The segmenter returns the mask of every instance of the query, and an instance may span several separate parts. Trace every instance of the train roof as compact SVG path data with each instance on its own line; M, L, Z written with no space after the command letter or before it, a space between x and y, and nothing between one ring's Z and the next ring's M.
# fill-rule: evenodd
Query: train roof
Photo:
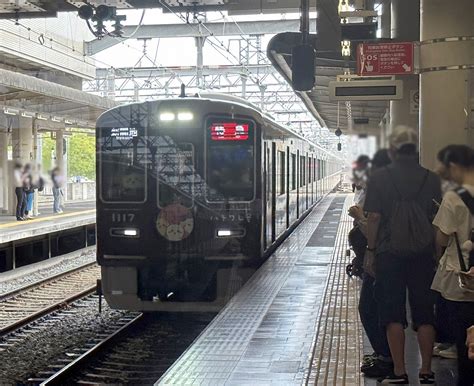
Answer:
M320 146L319 144L309 139L304 137L290 128L284 126L276 121L274 117L264 111L254 104L241 97L220 93L206 93L205 92L186 97L165 98L149 101L139 102L135 102L117 106L105 112L98 118L97 123L99 122L104 115L111 111L117 110L124 107L129 107L135 105L142 105L148 103L154 103L179 101L188 100L199 100L203 101L206 100L216 102L238 105L244 108L253 110L257 114L268 124L271 124L274 128L275 126L281 131L286 132L303 140L310 143L321 151L332 157L342 160L341 158Z

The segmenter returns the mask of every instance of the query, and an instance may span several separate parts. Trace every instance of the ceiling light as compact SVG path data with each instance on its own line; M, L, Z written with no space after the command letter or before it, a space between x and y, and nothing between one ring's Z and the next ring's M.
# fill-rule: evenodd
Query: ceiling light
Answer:
M41 120L45 120L49 119L47 117L43 115L38 113L37 115L36 113L36 119Z
M50 119L54 122L62 122L62 118L57 116L54 116Z
M19 114L19 110L18 109L8 108L4 108L4 114L9 115L17 115Z
M36 114L31 112L25 111L24 110L21 114L22 117L29 118L33 118L35 115Z

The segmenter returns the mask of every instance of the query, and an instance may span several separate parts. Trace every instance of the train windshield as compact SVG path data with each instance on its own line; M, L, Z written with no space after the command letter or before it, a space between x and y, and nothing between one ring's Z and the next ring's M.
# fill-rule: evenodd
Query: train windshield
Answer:
M104 202L144 202L146 199L146 150L145 129L142 127L114 127L112 128L101 128L98 145L100 154L101 197Z
M250 201L254 200L255 184L255 124L248 120L237 120L221 118L212 118L207 121L206 136L206 177L209 188L207 192L207 200L211 202L234 201Z

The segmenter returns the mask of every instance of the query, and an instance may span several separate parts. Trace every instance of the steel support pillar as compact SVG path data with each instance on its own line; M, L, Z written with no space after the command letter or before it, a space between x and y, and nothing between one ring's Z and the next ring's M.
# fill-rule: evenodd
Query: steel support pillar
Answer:
M197 85L199 89L203 89L205 88L204 84L203 71L203 49L205 41L205 37L197 37L195 38L196 50L196 55L197 53L196 60L196 69Z
M8 202L9 190L14 190L10 185L8 159L8 143L9 141L8 126L6 117L2 114L0 117L0 212L5 213L8 211L9 207Z
M445 1L441 0L421 0L420 88L420 115L421 159L422 165L429 168L435 168L437 161L437 154L440 149L449 144L463 144L474 145L474 130L472 118L471 92L474 87L474 37L474 2L470 0Z
M394 41L419 41L419 36L420 15L419 12L419 0L391 0L391 36ZM402 100L394 100L390 102L390 123L389 127L390 133L397 125L407 125L418 131L418 120L419 115L417 105L414 101L417 96L419 85L418 75L404 75L396 78L403 81L404 96Z

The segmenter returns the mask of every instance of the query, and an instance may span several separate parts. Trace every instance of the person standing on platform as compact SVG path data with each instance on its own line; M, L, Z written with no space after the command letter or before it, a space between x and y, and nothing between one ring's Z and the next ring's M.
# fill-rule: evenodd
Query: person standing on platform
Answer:
M431 366L432 354L435 335L434 307L436 299L435 292L430 289L435 271L434 246L434 230L431 224L436 208L434 201L441 201L441 182L437 175L419 165L417 148L418 136L414 130L405 126L397 126L389 137L392 164L375 172L369 180L364 208L368 215L368 244L365 259L365 270L376 277L375 288L380 322L385 328L394 366L393 373L379 380L380 384L409 384L405 363L405 329L408 324L406 316L406 296L407 288L414 330L417 332L422 362L418 380L422 384L431 384L435 382Z
M474 282L474 253L473 249L474 209L474 149L465 145L450 145L441 150L438 154L438 159L442 166L442 175L458 184L459 188L446 193L433 223L438 228L436 240L442 255L439 264L432 286L434 290L439 292L445 301L446 309L446 314L452 316L453 322L452 328L457 351L459 386L474 386L474 364L468 359L468 348L466 347L467 329L474 324L474 284L461 286L460 281L463 277L468 281Z
M21 163L15 163L13 175L14 173L15 194L17 199L16 212L16 217L17 221L24 221L23 214L26 203L26 194L23 189L24 185L24 175Z
M26 164L24 170L24 189L26 196L26 202L24 214L24 218L28 220L33 218L32 213L33 209L34 193L35 188L33 184L33 180L32 169L30 164Z
M376 378L385 376L389 374L393 371L393 364L385 331L380 325L377 310L377 303L374 290L374 284L375 280L369 273L365 272L361 275L363 281L360 294L359 303L359 313L362 324L367 336L374 351L373 354L364 356L361 371L365 376ZM354 218L355 225L354 229L358 229L362 234L365 240L365 245L361 248L357 248L353 245L354 252L356 252L356 257L362 264L367 243L367 218L362 208L357 205L353 205L349 210L349 216ZM390 164L391 160L387 149L382 149L377 151L372 160L370 174Z
M62 201L63 197L63 193L62 189L63 185L63 177L59 168L60 167L55 167L51 173L51 177L53 185L53 213L63 213Z

